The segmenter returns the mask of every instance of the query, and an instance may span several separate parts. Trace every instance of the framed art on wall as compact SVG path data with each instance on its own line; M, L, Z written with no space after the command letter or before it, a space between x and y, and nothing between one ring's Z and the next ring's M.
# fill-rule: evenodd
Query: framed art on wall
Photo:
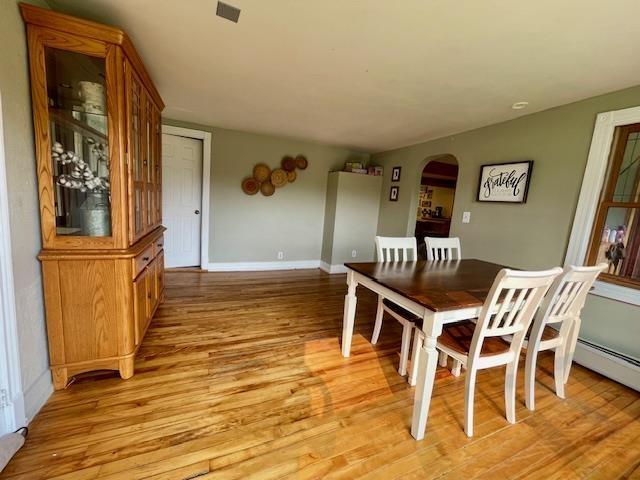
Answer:
M526 203L533 165L533 161L512 162L497 164L486 164L481 166L478 187L477 200L483 202L522 203Z
M397 186L392 186L390 190L390 194L389 199L391 201L398 201L399 189L399 187Z
M397 167L393 167L392 172L392 177L391 181L394 182L398 182L400 179L401 171L401 167L399 166L395 166Z

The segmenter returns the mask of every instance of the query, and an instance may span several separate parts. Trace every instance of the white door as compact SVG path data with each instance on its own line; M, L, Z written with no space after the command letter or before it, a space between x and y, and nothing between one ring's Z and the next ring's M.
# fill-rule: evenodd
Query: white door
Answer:
M196 266L200 265L201 213L203 148L201 140L194 139L175 135L163 134L162 153L162 197L163 223L167 230L165 234L165 264L167 268Z

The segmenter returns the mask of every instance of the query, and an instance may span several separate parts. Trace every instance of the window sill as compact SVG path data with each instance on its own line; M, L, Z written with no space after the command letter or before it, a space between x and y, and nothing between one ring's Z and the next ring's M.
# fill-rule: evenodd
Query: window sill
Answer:
M630 287L628 287L604 281L596 281L590 293L592 295L603 297L637 306L640 306L640 290Z

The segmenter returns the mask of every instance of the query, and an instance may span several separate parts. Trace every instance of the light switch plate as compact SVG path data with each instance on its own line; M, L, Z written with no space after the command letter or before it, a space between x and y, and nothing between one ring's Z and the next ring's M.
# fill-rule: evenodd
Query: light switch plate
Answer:
M470 223L471 212L463 212L462 221L462 223Z

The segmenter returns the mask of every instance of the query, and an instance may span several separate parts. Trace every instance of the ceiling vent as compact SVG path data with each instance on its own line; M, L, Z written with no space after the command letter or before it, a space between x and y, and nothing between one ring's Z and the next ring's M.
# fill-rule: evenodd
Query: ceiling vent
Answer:
M240 9L220 1L217 4L216 14L221 17L231 21L237 24L240 14Z

